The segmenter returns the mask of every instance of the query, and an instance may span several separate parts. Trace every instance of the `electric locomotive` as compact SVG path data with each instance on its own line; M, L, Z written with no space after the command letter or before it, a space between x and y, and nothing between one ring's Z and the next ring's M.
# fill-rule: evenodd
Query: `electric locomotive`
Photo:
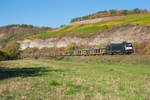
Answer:
M111 45L106 46L106 54L112 54L110 55L117 54L130 54L134 52L133 48L132 43L122 42L124 43L109 44Z

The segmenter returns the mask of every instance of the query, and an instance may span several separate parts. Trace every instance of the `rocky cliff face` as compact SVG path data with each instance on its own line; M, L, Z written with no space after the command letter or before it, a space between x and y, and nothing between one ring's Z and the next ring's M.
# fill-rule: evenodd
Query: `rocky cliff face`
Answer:
M76 43L78 45L87 45L92 46L100 44L111 43L117 43L125 41L132 42L143 42L149 40L150 40L150 26L131 25L130 25L124 25L126 26L116 27L115 27L108 31L85 35L85 34L78 35L74 34L68 34L61 36L57 37L53 37L43 40L42 39L28 40L18 41L21 45L21 50L23 50L27 48L33 48L35 47L40 49L45 48L51 48L56 47L58 48L65 47L70 44L72 43Z

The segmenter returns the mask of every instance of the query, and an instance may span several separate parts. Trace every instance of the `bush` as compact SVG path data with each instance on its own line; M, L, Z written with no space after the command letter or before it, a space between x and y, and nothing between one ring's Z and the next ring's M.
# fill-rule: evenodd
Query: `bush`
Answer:
M67 50L75 50L79 47L74 43L71 44L66 47Z
M1 50L0 51L0 61L7 60L8 58L8 54L5 52Z
M150 54L150 42L149 40L146 44L146 46L144 50L144 51L146 54Z

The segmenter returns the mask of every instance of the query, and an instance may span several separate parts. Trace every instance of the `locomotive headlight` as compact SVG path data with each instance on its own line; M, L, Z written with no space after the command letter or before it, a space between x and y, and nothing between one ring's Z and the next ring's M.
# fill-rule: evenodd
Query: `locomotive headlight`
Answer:
M126 47L126 50L132 50L134 48L130 47Z

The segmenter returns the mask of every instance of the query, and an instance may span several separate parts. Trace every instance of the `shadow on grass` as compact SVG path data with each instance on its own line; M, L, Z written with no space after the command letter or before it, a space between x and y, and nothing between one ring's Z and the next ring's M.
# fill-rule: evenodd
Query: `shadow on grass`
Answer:
M25 68L8 68L0 67L0 80L9 79L7 78L21 77L29 77L40 76L46 73L46 72L57 71L55 72L60 71L62 70L52 70L47 68L39 67Z

